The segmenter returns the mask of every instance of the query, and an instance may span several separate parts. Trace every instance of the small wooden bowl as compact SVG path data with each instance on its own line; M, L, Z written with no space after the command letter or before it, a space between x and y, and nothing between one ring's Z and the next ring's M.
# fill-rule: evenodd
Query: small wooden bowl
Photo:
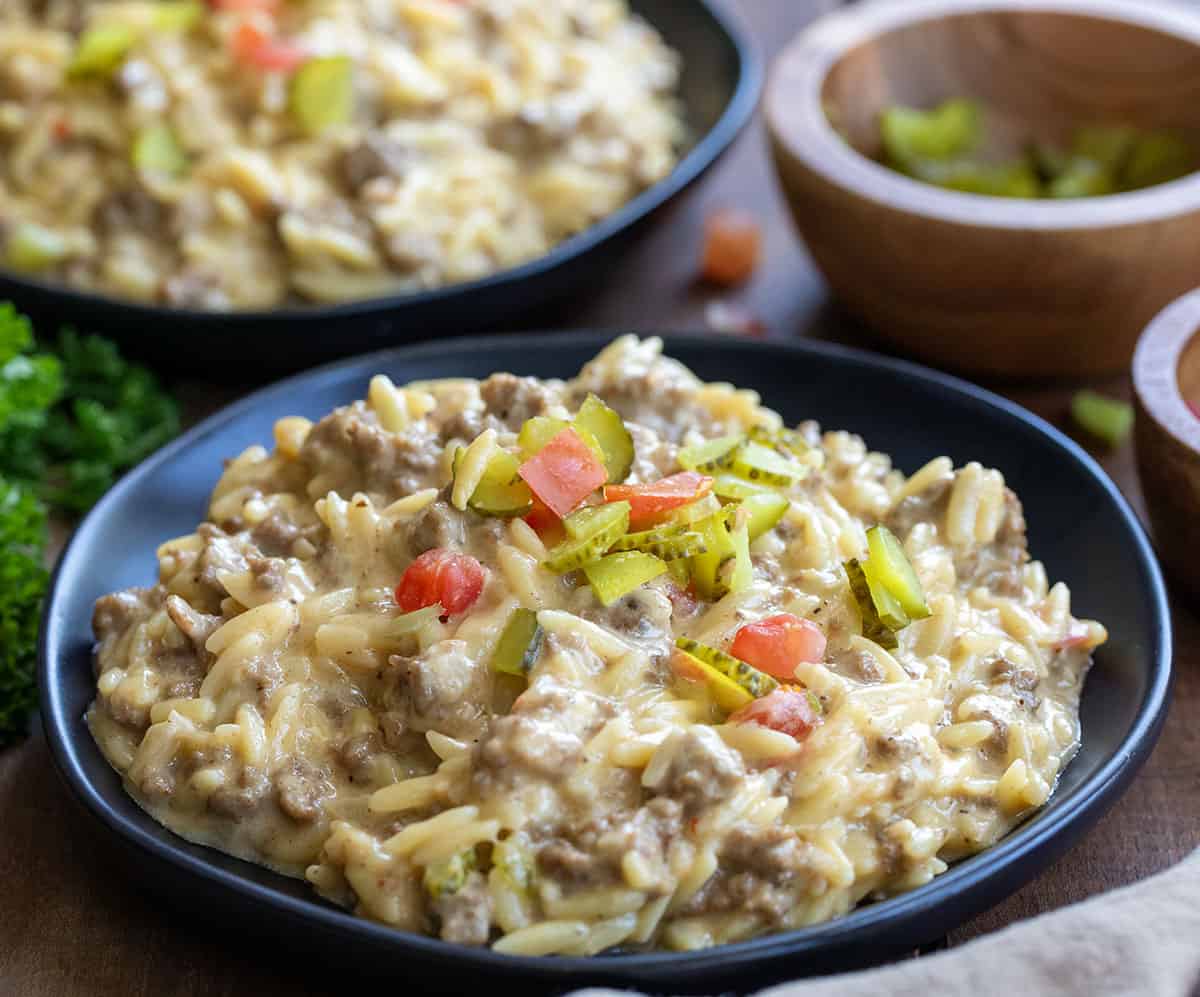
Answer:
M1158 555L1173 577L1200 606L1200 418L1188 408L1187 400L1200 404L1200 290L1195 290L1168 306L1149 324L1138 344L1133 363L1136 410L1135 435L1139 475L1155 535Z
M1013 152L1032 139L1064 142L1079 125L1117 121L1200 133L1200 15L1139 0L908 0L855 7L823 18L786 47L772 68L764 104L777 170L797 225L836 295L885 338L926 361L962 370L1003 375L1095 375L1127 369L1139 332L1159 309L1200 282L1200 174L1132 193L1068 201L1003 199L955 192L914 181L877 163L879 111L896 104L928 107L954 95L979 99L989 111L989 142Z

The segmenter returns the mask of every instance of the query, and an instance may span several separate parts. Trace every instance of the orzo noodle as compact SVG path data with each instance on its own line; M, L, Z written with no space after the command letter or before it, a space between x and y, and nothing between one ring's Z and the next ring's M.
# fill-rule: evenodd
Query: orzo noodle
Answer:
M269 308L292 302L328 303L467 281L530 260L610 213L674 167L685 131L675 96L679 60L656 33L617 0L293 0L286 4L165 0L6 0L0 7L0 265L125 299L210 310Z
M507 952L591 954L613 946L691 949L818 922L929 881L955 860L990 846L1046 800L1079 741L1077 698L1103 626L1071 617L1068 590L1027 557L1021 505L997 471L937 458L908 477L854 436L805 424L792 431L750 391L700 382L652 341L624 337L566 382L499 375L398 386L378 376L360 401L311 424L297 417L278 422L274 453L255 445L227 465L197 532L162 544L157 585L103 597L95 608L98 696L87 717L97 741L141 807L182 836L308 880L326 898L388 925Z

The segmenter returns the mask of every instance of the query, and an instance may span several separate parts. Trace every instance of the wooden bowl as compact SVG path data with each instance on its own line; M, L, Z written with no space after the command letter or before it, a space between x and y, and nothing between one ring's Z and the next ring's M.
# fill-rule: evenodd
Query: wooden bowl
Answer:
M857 6L821 19L790 43L773 65L764 104L777 170L800 232L836 295L884 338L928 362L967 371L1007 375L1096 375L1127 369L1139 332L1157 311L1200 281L1200 173L1138 192L1069 201L1006 199L954 192L917 182L876 163L879 111L896 104L928 107L954 95L979 99L989 111L989 142L1013 152L1032 139L1065 141L1079 125L1117 121L1200 133L1200 14L1138 0L910 0Z
M1176 582L1186 589L1196 604L1200 604L1200 420L1187 403L1200 404L1200 290L1195 290L1168 306L1147 327L1137 347L1133 363L1136 410L1135 435L1139 474L1160 558Z

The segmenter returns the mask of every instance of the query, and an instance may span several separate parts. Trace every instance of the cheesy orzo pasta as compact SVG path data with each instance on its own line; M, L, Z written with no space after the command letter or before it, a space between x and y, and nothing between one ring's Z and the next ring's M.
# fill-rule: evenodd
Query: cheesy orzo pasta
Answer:
M291 303L331 303L473 280L532 259L610 213L672 170L685 136L676 93L679 57L620 0L97 0L5 0L0 6L0 266L125 299L203 310L264 309Z
M989 847L1047 799L1079 742L1078 695L1103 626L1072 618L1068 591L1027 556L1021 506L998 471L937 457L908 477L854 436L806 423L791 430L750 391L701 382L649 340L621 338L567 382L510 376L395 385L380 375L361 400L319 420L281 419L272 451L254 445L227 465L197 532L162 544L157 584L104 597L96 604L97 696L88 716L93 735L139 805L179 835L308 880L323 897L388 925L514 954L592 954L615 946L690 949L811 924L930 881L956 859Z

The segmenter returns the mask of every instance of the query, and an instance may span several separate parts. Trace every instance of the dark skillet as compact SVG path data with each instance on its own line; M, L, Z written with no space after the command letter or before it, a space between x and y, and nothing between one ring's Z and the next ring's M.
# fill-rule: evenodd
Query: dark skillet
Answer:
M158 366L223 379L246 379L247 372L233 358L243 358L251 376L297 370L333 358L406 341L482 330L565 296L572 290L601 281L607 268L656 214L717 161L752 115L761 89L762 61L740 24L714 0L634 0L630 6L654 26L683 59L681 95L693 142L671 174L595 225L535 260L485 278L428 291L327 306L218 314L137 304L77 291L0 271L0 300L12 299L47 331L64 323L116 339L135 355Z
M414 989L520 985L523 992L551 992L595 982L688 993L742 990L783 978L875 963L931 941L1019 888L1064 853L1122 792L1151 751L1164 717L1170 689L1171 633L1163 581L1143 530L1109 478L1077 445L1027 411L967 383L898 361L817 343L764 344L700 337L669 338L667 350L708 380L727 380L756 390L791 423L807 417L860 433L909 473L939 453L1000 468L1026 505L1031 549L1046 563L1049 576L1071 585L1076 614L1104 621L1112 637L1098 652L1082 701L1083 745L1046 807L993 849L960 863L927 886L809 929L687 954L653 953L582 959L506 957L395 931L351 916L318 900L305 885L181 840L149 819L132 803L99 753L81 718L93 694L90 621L92 602L103 593L153 579L157 544L195 528L224 458L254 443L270 443L273 420L288 413L315 417L364 394L370 374L384 371L396 381L451 375L481 377L498 370L545 376L569 376L610 337L573 332L549 337L495 337L426 344L348 360L262 390L197 427L125 477L84 520L60 563L44 617L40 669L44 722L57 766L75 796L130 856L132 880L164 892L180 931L192 931L191 917L216 911L222 925L288 939L288 948L303 946L334 972L365 971L411 982Z

